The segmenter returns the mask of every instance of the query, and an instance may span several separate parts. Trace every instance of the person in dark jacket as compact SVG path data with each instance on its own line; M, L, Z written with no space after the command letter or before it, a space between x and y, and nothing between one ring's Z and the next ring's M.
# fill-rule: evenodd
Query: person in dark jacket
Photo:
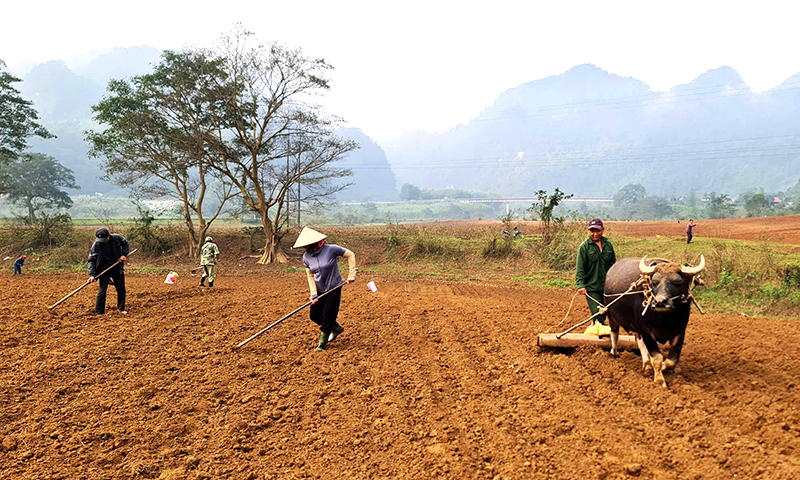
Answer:
M25 255L22 255L14 261L14 275L20 274L20 275L22 274L21 269L21 268L24 264L26 257Z
M124 263L130 251L129 242L119 234L110 234L106 228L99 228L96 233L96 240L90 250L88 261L89 283L99 280L99 288L96 300L95 315L104 315L105 309L106 297L109 281L112 280L117 293L117 309L123 314L127 313L125 306L126 294L124 272ZM117 262L120 263L101 276L100 274Z
M603 295L606 273L616 261L616 255L612 244L604 235L604 226L602 220L594 217L588 224L589 237L580 246L577 254L576 269L576 283L579 293L586 296L591 315L596 315L604 299ZM610 332L610 328L605 325L605 315L598 315L584 333L589 334L604 334Z

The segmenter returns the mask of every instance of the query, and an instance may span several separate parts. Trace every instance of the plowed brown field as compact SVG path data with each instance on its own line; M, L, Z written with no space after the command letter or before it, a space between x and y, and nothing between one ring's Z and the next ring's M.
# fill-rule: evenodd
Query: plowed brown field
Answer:
M615 359L600 349L544 350L536 346L537 334L553 328L566 313L574 291L479 283L406 280L382 274L359 273L358 282L344 287L340 320L346 331L324 352L314 351L319 332L303 311L235 352L232 346L307 301L307 286L303 272L227 272L224 261L214 289L200 289L195 278L180 276L176 285L164 285L162 275L127 274L129 315L111 309L102 318L91 315L96 287L90 286L50 312L47 307L86 280L84 274L0 274L0 479L107 479L134 478L189 479L395 478L566 479L639 477L649 479L800 478L800 322L693 313L680 365L665 390L640 373L641 359L630 351ZM380 290L371 294L364 285L373 279ZM108 304L116 304L112 286Z

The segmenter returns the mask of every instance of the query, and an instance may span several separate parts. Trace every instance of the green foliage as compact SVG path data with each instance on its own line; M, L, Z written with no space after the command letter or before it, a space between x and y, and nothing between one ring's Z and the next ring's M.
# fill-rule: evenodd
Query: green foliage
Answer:
M715 219L729 218L733 216L734 208L732 199L726 194L715 195L717 194L713 191L706 194L704 198L707 206L707 214L708 218Z
M141 264L136 267L136 271L140 273L159 273L171 270L170 268L164 267Z
M554 216L553 212L560 202L566 199L573 198L572 194L566 194L556 187L554 193L548 196L546 190L538 190L535 194L537 197L537 202L533 203L527 211L539 218L542 223L542 239L543 243L548 244L553 240L554 230L560 229L563 222L563 218ZM555 222L555 226L551 225Z
M400 198L403 200L417 200L421 199L421 189L414 185L406 183L402 185L400 192Z
M263 240L265 237L264 229L262 225L256 226L248 226L242 227L241 231L248 237L249 241L249 248L251 253L255 253L261 251L263 248Z
M747 217L754 217L763 216L770 207L770 205L763 191L747 196L743 204Z
M30 137L37 136L43 138L53 138L54 136L38 123L39 117L32 101L22 98L21 94L12 84L22 81L4 70L6 64L0 59L0 166L14 159L28 147L27 141Z
M304 271L304 268L294 267L295 266L291 266L284 269L284 272L289 273L301 272Z
M406 255L408 259L430 258L463 259L465 251L462 240L457 239L424 235L415 235L408 239L408 251Z
M6 194L9 201L14 204L26 208L28 220L33 220L38 212L52 208L67 209L72 206L72 201L69 195L60 189L65 188L78 189L72 171L64 167L47 155L26 153L4 167L0 168L0 194Z
M34 248L47 246L49 247L58 246L68 241L73 229L72 221L70 215L66 213L49 214L45 212L41 212L38 216L32 219L25 217L17 218L12 228L16 231L17 236L16 241L20 241L28 245L31 252Z
M171 251L170 241L164 234L163 229L154 223L156 219L149 209L137 203L137 209L139 212L139 216L133 219L134 225L128 229L126 235L128 240L138 243L143 252L150 255L158 255L167 253Z
M515 245L515 239L512 237L496 238L498 237L492 237L487 239L481 254L482 258L490 258L497 259L513 257L519 257L521 252L519 248Z
M568 287L573 286L573 283L571 282L558 279L554 279L556 280L551 280L543 282L542 286Z
M422 189L412 184L407 183L402 185L400 192L400 196L401 200L411 200L415 201L424 200L463 199L478 198L490 198L496 195L479 192L474 192L456 189L442 189L438 190L432 189Z
M787 288L791 288L796 289L800 288L800 263L793 262L786 265L783 269L782 281L782 285Z

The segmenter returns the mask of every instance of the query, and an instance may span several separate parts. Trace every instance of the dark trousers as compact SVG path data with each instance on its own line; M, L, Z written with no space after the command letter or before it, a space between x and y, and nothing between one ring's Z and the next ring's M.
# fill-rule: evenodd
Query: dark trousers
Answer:
M310 319L319 325L322 332L330 334L333 330L338 316L341 299L341 288L336 289L318 300L318 302L310 306Z
M586 298L591 314L593 315L597 314L599 310L599 306L598 301L601 305L604 300L604 295L603 291L586 291L587 300ZM594 317L594 321L596 321L602 324L605 324L605 314ZM596 302L592 300L593 298Z
M20 274L21 276L21 266L17 264L14 264L14 274Z
M688 245L691 241L693 237L692 233L687 232L687 243Z
M99 286L96 301L95 314L105 314L106 297L109 284L109 280L113 279L113 284L117 293L117 308L121 311L125 310L126 293L125 284L124 272L117 268L113 268L112 270L98 278Z

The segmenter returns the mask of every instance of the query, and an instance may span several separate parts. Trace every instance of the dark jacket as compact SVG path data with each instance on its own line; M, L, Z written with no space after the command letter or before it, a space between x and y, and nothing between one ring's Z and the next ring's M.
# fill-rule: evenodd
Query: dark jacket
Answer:
M15 266L23 266L24 264L25 259L20 257L19 258L18 257L14 263Z
M102 252L103 244L99 241L95 241L91 247L88 259L88 268L89 276L95 277L103 271L103 257ZM105 268L107 268L122 256L127 256L130 251L130 247L128 241L120 235L116 234L112 234L108 243L112 250L112 256L114 259L110 264L106 263ZM123 262L118 265L120 274L124 272Z

